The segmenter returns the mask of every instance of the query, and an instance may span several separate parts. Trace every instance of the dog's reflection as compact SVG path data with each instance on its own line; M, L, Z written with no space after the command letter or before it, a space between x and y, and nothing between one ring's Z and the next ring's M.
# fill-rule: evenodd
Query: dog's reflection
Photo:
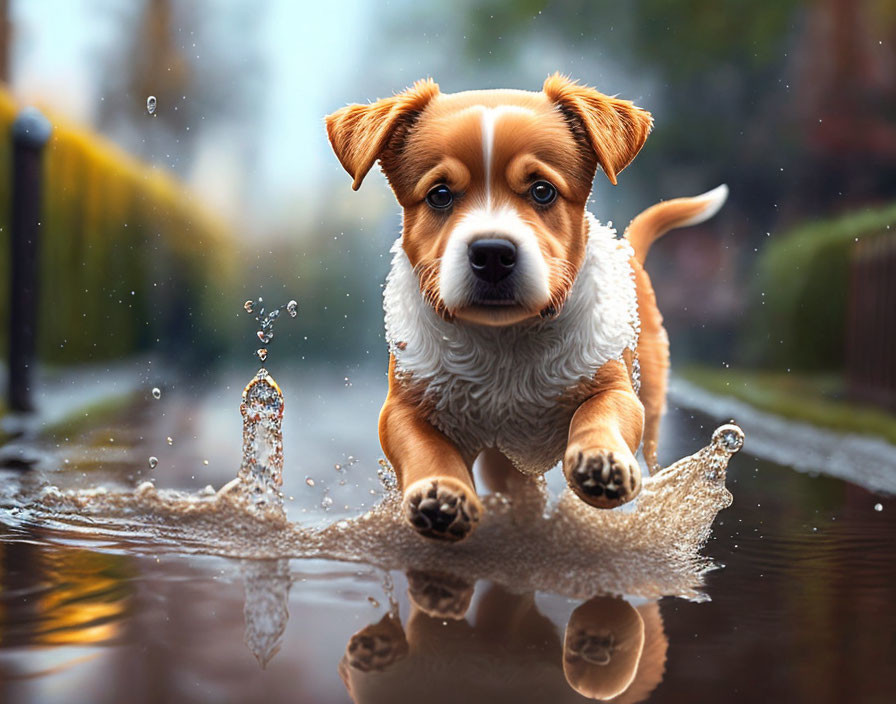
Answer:
M586 699L630 703L643 701L662 680L668 643L657 603L651 602L635 607L620 598L594 597L573 610L562 643L554 623L538 611L533 594L515 594L492 584L480 596L473 613L468 615L474 592L473 586L453 576L411 571L408 576L411 611L405 628L393 613L353 635L338 669L353 700L358 704L403 701L450 702L571 702Z

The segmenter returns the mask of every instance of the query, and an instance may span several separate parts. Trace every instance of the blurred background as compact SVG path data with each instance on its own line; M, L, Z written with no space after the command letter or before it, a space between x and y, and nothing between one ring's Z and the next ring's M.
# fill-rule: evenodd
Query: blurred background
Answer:
M484 1L429 5L400 0L384 4L353 0L324 3L149 0L0 1L0 119L8 128L20 108L37 105L55 128L45 152L38 346L43 365L104 364L142 354L209 373L216 363L252 353L252 323L239 317L241 301L260 294L277 303L299 299L300 320L278 331L274 368L311 360L337 366L346 376L365 363L385 364L380 296L389 246L400 230L399 210L378 172L355 194L326 141L321 118L342 105L386 96L425 76L433 76L445 92L493 86L538 90L545 76L558 70L652 111L657 125L641 154L614 187L598 176L592 212L622 229L634 214L660 199L700 193L724 181L732 196L719 216L703 226L676 233L657 245L648 262L668 325L677 373L712 389L733 393L770 410L840 427L860 416L889 438L896 438L887 411L896 407L896 234L896 5L886 0L783 0L765 3L708 0L607 2ZM8 140L0 140L0 202L10 203L10 150ZM9 280L9 205L0 208L0 269ZM0 296L0 347L7 348L8 295ZM145 107L150 94L158 100L154 116Z
M659 199L695 194L726 181L733 196L719 217L703 227L671 236L654 250L650 265L672 336L676 362L838 376L842 386L825 377L824 388L893 404L895 388L892 305L874 328L890 349L885 389L867 383L862 354L851 355L848 340L864 334L875 313L855 303L888 283L862 274L865 259L894 262L889 238L896 173L896 6L884 0L755 3L731 2L461 2L425 8L413 2L308 4L271 0L256 3L98 0L22 2L1 2L0 65L2 117L8 124L22 105L39 105L56 126L46 154L40 341L42 359L49 363L95 362L147 350L182 361L212 360L247 352L239 302L257 291L275 298L299 298L302 330L286 343L308 357L352 363L383 356L379 286L387 269L386 251L399 230L399 214L381 177L354 194L327 143L320 119L343 104L389 95L422 76L434 76L444 92L499 86L536 90L555 69L651 110L657 119L654 134L616 188L598 178L593 212L621 228L635 213ZM158 99L154 116L145 109L150 94ZM8 163L0 180L8 201Z

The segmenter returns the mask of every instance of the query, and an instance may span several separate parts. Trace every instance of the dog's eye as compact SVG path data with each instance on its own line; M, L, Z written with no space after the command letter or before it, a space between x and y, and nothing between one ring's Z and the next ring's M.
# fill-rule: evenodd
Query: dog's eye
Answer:
M428 205L435 209L442 210L446 209L452 205L454 198L453 193L446 185L442 184L434 187L428 192L425 199Z
M553 185L546 181L536 181L530 188L530 194L534 201L540 205L547 205L551 203L556 199L557 191Z

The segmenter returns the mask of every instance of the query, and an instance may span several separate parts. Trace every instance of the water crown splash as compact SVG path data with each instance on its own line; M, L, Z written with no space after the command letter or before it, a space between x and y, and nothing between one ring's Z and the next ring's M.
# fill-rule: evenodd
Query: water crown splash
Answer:
M261 367L243 391L240 411L243 417L243 433L242 460L238 476L238 484L248 496L254 506L268 511L283 512L281 495L283 459L282 422L284 407L284 399L281 389L265 367ZM294 319L297 314L297 303L293 300L266 313L263 300L260 296L257 301L247 300L243 307L247 313L253 314L259 326L256 336L266 346L274 337L273 324L284 309ZM263 364L268 358L268 349L264 347L254 353Z

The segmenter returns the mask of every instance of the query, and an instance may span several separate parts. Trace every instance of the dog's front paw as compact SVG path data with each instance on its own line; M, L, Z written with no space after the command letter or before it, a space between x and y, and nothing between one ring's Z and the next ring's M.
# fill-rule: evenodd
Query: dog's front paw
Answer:
M577 495L590 505L601 508L612 508L630 501L636 497L641 489L641 473L639 465L629 450L616 451L599 448L592 449L570 449L564 460L564 473L569 485Z
M456 542L464 539L474 530L481 514L481 505L473 490L458 480L446 477L420 480L409 486L405 492L403 506L405 517L418 533L428 538Z

